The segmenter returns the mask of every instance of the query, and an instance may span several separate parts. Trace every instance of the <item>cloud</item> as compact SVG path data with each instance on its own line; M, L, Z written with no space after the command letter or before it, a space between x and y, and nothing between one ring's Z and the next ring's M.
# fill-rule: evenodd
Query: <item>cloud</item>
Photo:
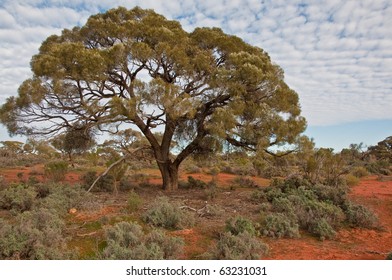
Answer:
M0 76L0 101L11 95L15 95L18 85L30 75L29 62L32 55L37 52L39 45L48 35L60 33L62 29L84 24L88 16L120 5L130 8L137 5L143 8L151 8L171 19L178 19L185 29L190 31L199 26L216 26L222 28L225 32L239 36L251 44L259 46L268 52L273 60L284 69L287 83L298 92L304 115L310 125L328 125L363 120L392 119L392 92L392 3L387 0L365 0L355 1L325 0L316 1L304 0L285 1L281 0L223 0L209 1L183 0L175 1L153 0L104 0L100 1L86 0L4 0L0 6Z

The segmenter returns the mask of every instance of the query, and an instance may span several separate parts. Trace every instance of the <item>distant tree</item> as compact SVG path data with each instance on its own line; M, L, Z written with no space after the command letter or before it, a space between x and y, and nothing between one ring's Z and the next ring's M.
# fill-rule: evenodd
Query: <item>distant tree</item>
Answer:
M301 117L298 95L284 81L283 69L272 62L268 54L260 48L249 45L239 38L223 33L219 28L196 28L192 33L185 32L177 21L169 20L151 10L116 8L90 17L84 26L63 31L61 36L49 36L32 59L31 65L34 76L21 84L18 97L10 97L0 110L0 121L8 127L10 134L25 134L36 133L55 134L83 123L88 127L115 134L125 128L136 127L147 141L163 177L163 188L169 190L178 189L178 167L187 157L203 149L210 149L212 143L225 141L231 145L249 151L263 151L271 153L271 147L287 143L294 143L300 133L304 131L307 122Z
M68 155L70 161L73 165L73 155L82 153L87 151L91 148L96 144L94 137L90 130L86 129L80 125L76 125L69 128L62 134L56 136L50 141L53 147L62 152Z
M24 152L23 147L24 143L23 142L15 141L1 141L0 143L2 146L1 148L6 150L14 154L19 154Z
M377 160L385 160L389 162L390 163L392 163L392 136L388 137L382 141L378 142L378 144L373 146L368 147L368 153L371 155L375 156Z

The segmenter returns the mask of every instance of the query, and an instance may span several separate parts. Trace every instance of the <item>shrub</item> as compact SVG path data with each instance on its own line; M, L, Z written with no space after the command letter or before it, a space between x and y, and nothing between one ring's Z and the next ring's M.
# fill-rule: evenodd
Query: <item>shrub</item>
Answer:
M115 179L112 175L108 174L99 179L92 190L90 191L95 192L113 192L114 189ZM89 188L94 182L96 180L98 176L96 171L87 171L82 177L83 185L85 189L89 189Z
M336 233L333 228L325 218L322 218L322 219L315 221L312 223L309 229L310 232L314 234L320 238L320 240L331 239L332 239L335 237Z
M257 188L260 186L251 179L243 176L238 176L233 179L233 185L234 187L247 188Z
M189 176L188 177L188 186L186 187L193 189L191 188L201 189L205 189L207 187L207 183L205 183L205 182L198 179L193 178L195 177Z
M361 166L357 166L359 167L355 167L351 172L351 174L358 178L361 178L369 175L369 174L368 170L365 167Z
M207 254L207 258L213 259L226 260L255 260L259 259L268 252L268 246L248 232L245 231L237 235L234 235L229 232L222 234L214 249L213 249Z
M36 191L31 187L23 185L11 185L6 189L0 192L0 208L10 210L12 209L21 212L30 210L33 207L34 201L37 195Z
M47 209L37 209L32 211L27 211L17 216L16 223L12 225L4 221L0 221L1 226L0 229L0 259L29 259L34 260L57 259L67 259L73 257L74 253L66 249L66 239L64 235L65 223L54 213Z
M53 161L46 164L45 163L44 170L45 177L52 181L57 182L64 180L66 175L68 171L68 163L64 161Z
M120 179L119 188L120 191L128 191L133 190L135 185L134 184L129 176L125 176Z
M141 198L138 194L133 191L131 191L128 197L127 206L128 210L132 212L137 211L140 207L142 203L143 202Z
M392 252L391 252L387 255L386 260L392 260Z
M38 183L34 185L34 187L37 193L37 198L43 198L47 197L50 193L50 189L48 184Z
M361 227L371 229L378 228L379 224L378 218L375 214L365 207L354 203L348 202L345 208L346 220L349 225L353 227Z
M342 206L348 200L347 196L349 189L347 186L343 185L335 186L331 186L319 184L317 184L312 187L312 191L317 195L319 201L326 201L338 206Z
M359 178L351 174L348 174L344 176L344 179L348 187L349 185L350 187L358 185L360 180L359 179Z
M218 190L217 185L214 181L211 181L208 185L204 191L204 193L206 200L212 200L216 198L218 194Z
M145 235L142 230L141 226L135 223L120 222L113 227L108 229L106 232L107 245L100 257L103 259L109 259L116 260L123 259L146 260L151 260L174 259L178 257L182 250L183 245L183 241L178 238L166 236L161 230L154 230L149 234Z
M296 238L300 236L299 231L299 225L293 217L289 217L282 213L273 213L266 216L262 229L263 235L272 237L277 238L287 237L292 238Z
M248 232L250 235L255 236L257 232L252 222L252 221L240 216L237 216L237 217L226 220L226 231L229 232L234 235L238 235L244 232Z
M2 176L0 176L0 191L6 188L8 185L4 177Z
M64 215L68 213L68 210L72 208L81 209L94 209L97 205L94 200L92 195L89 193L85 193L87 192L78 185L72 186L57 184L49 186L50 194L40 201L40 207L46 208L56 212L60 215Z
M170 203L166 197L160 197L156 199L147 211L142 217L143 221L152 225L169 229L179 229L184 227L193 225L194 221L194 216L187 212L180 209L179 205L174 203Z

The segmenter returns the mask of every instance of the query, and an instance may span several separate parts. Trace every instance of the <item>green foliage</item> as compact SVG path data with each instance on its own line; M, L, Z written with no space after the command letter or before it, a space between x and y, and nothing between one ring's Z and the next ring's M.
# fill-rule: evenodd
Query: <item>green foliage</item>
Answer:
M140 207L143 201L142 199L136 192L132 191L129 194L127 204L127 208L130 212L134 212L138 210Z
M66 239L64 235L65 225L64 221L53 211L41 208L30 211L27 211L17 216L16 223L9 223L0 219L0 259L29 259L34 260L57 259L70 259L74 254L67 249L66 244Z
M289 237L290 238L296 238L300 236L299 230L299 226L297 222L293 216L289 217L282 213L271 213L266 216L263 224L261 230L264 236L269 236L275 238Z
M0 208L10 210L14 210L18 212L22 212L27 211L32 209L34 201L37 196L37 192L31 187L24 185L11 185L7 188L0 192Z
M213 179L212 181L208 183L206 189L205 187L204 193L206 200L214 200L218 195L218 189L217 184Z
M58 184L54 184L49 186L50 190L50 194L46 196L46 197L39 201L39 206L50 210L56 212L60 215L64 215L68 213L69 209L73 208L80 209L92 209L96 208L97 204L95 202L93 197L90 193L86 193L84 189L77 185L73 186Z
M249 220L241 216L237 216L237 217L226 220L226 231L229 232L234 235L238 235L244 232L248 232L250 235L255 236L257 235L257 232L252 222L252 221Z
M57 182L64 180L66 175L68 171L68 163L64 161L58 160L56 161L48 162L44 167L45 176L50 180Z
M125 260L129 259L138 260L152 260L175 259L182 253L183 242L180 238L166 236L162 230L154 230L148 234L144 234L143 230L138 224L134 223L120 222L113 227L106 230L106 235L107 245L100 257L103 259L119 260L121 259Z
M91 191L94 192L113 192L114 189L115 179L112 175L108 174L100 178ZM87 189L91 186L98 176L96 171L88 171L80 178L82 179L84 188Z
M358 178L361 178L369 175L369 173L367 169L365 167L361 166L356 166L358 167L353 168L353 170L351 170L351 174Z
M255 260L259 259L265 255L268 251L268 246L248 232L245 231L237 235L234 235L229 232L222 234L215 247L207 253L207 258L221 260Z
M319 240L332 239L336 236L336 233L331 225L325 218L321 218L320 220L314 221L311 225L309 229L309 231L319 237L321 239Z
M205 189L207 187L207 183L198 179L193 178L195 177L189 176L188 177L188 181L187 188L194 189L192 188L201 189Z
M142 217L143 221L158 227L162 227L168 229L180 229L194 224L194 216L188 212L181 210L179 204L169 202L168 198L164 197L158 197L148 209L146 213Z
M392 260L392 252L391 252L387 255L386 260Z
M356 204L351 202L346 202L348 203L344 206L346 215L346 219L348 224L353 227L359 227L364 228L375 229L379 227L379 221L376 215L364 206Z
M259 186L258 184L251 179L247 177L243 176L238 176L233 179L233 187L238 188L236 187L243 188L258 188Z
M347 186L352 187L358 185L360 181L358 177L352 174L348 174L344 176L344 181L346 182Z
M280 237L286 236L293 237L297 236L298 229L303 229L319 237L321 240L334 238L336 229L340 227L346 223L352 226L375 228L377 224L377 220L373 214L364 207L353 204L347 198L348 188L342 185L332 186L318 184L314 185L308 181L300 178L290 178L286 180L274 180L270 187L254 192L251 199L256 202L260 203L263 207L263 226L261 230L262 233L269 236Z

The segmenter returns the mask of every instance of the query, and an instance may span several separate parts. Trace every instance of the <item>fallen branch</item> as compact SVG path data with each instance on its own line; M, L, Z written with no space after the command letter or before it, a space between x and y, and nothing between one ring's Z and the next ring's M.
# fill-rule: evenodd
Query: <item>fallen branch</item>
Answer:
M110 165L101 175L97 177L86 192L90 192L92 189L100 179L108 174L111 169L120 164L124 161L126 160L132 155L139 151L144 149L148 149L150 147L140 147L130 151L128 150L126 151L128 154L124 156L115 162Z

